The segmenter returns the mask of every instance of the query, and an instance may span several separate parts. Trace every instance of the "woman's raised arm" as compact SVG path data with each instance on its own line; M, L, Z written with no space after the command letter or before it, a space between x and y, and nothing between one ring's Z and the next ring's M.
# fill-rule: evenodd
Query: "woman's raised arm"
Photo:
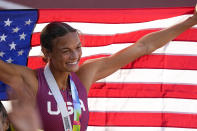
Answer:
M19 86L24 83L28 85L28 87L32 88L30 87L34 86L30 83L35 83L36 78L35 71L32 70L27 67L14 64L7 63L1 60L0 61L0 81L1 81L6 84L10 86L10 87L14 87L15 89L16 90L22 87Z
M168 28L164 29L160 31L154 32L147 35L138 40L135 44L128 47L108 57L105 57L93 60L89 60L82 65L78 73L79 76L82 81L88 90L89 90L90 85L94 82L98 80L106 77L116 71L120 68L140 57L144 55L149 54L155 50L161 47L169 42L175 38L183 32L190 28L196 24L197 24L197 14L195 11L194 15L185 20L184 21L177 24Z

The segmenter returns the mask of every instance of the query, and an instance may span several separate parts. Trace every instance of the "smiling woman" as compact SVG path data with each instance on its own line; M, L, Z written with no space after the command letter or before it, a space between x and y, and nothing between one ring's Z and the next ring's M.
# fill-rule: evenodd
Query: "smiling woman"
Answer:
M45 27L41 33L41 41L42 51L49 64L46 66L45 70L38 70L38 81L39 85L37 95L37 102L41 113L41 117L43 121L44 130L62 130L67 128L75 130L80 128L82 131L86 130L88 123L88 117L87 94L85 88L79 80L76 74L70 72L76 72L80 69L78 64L82 54L81 48L81 44L77 30L73 28L67 24L58 22L52 22ZM63 106L61 109L61 105L68 105L68 111ZM54 109L54 105L57 101L58 108ZM58 123L62 123L61 116L63 121L63 125L59 126ZM48 121L55 123L53 125L49 124ZM50 99L53 94L56 100L52 97L54 99ZM71 119L67 118L69 113ZM42 81L45 76L46 81ZM61 92L56 92L59 88ZM63 98L59 97L62 93ZM63 102L67 99L66 103ZM56 86L56 90L52 90L55 88ZM59 101L60 98L63 101ZM66 113L64 116L64 112Z
M87 101L87 94L90 88L93 83L106 77L114 73L119 69L124 66L142 56L147 55L166 44L185 31L196 24L197 24L197 14L195 14L182 22L168 28L147 34L131 45L130 45L114 54L100 58L85 61L84 63L79 66L78 64L82 54L81 48L81 44L77 30L67 24L60 22L53 22L48 24L41 33L41 49L48 62L45 67L33 70L26 67L6 63L0 60L0 80L16 90L22 92L26 89L30 94L31 98L33 98L32 103L38 106L40 113L44 131L65 131L69 130L78 131L85 131L88 125L89 113ZM141 79L144 76L137 76L136 75L132 78L129 75L125 76L129 79ZM99 104L97 100L98 106L102 108L103 101ZM153 74L149 72L147 78ZM108 108L112 111L113 106ZM163 118L161 123L164 122ZM113 104L113 102L108 105Z
M41 33L41 41L42 51L47 60L49 58L52 68L55 68L55 70L67 71L72 72L76 72L78 69L78 63L81 57L82 52L81 51L81 45L80 40L78 35L77 30L64 23L52 22L54 23L52 23L45 27Z

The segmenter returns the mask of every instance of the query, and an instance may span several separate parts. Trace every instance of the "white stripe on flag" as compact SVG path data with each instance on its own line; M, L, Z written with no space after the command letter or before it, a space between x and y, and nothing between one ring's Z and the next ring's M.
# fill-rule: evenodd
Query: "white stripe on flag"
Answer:
M34 46L36 47L32 47L29 53L29 56L43 56L43 54L41 50L41 46Z
M179 128L163 127L120 127L112 126L114 127L107 126L103 127L95 126L88 126L88 127L87 131L196 131L196 129L186 128Z
M154 112L154 113L158 112L177 113L194 114L192 113L197 114L197 100L191 99L185 99L167 98L88 98L89 111L94 112Z
M177 84L197 84L197 70L179 70L161 69L129 69L131 70L125 69L120 69L120 70L105 78L98 81L96 82L104 82L108 83L109 82L121 83L122 82L129 83L129 82L133 83L137 82L142 83L163 83L168 84L166 83Z
M11 101L1 101L5 108L8 113L10 113L12 110L12 105Z
M93 23L88 23L70 22L66 22L73 27L74 27L79 30L83 33L88 34L95 34L106 35L110 35L119 33L123 33L135 31L144 29L165 28L173 25L178 23L179 22L184 20L190 16L192 15L181 15L183 16L179 16L166 19L161 20L157 20L148 22L141 23L117 24L111 24ZM37 24L33 32L41 32L41 30L49 23L44 23L40 24ZM196 27L197 27L197 26L193 26Z
M197 44L194 42L175 41L171 41L170 43L166 45L161 48L160 48L153 52L153 54L162 54L179 55L186 55L197 56ZM128 47L129 46L133 44L112 44L107 46L93 47L82 47L82 57L85 57L100 54L113 54L119 51L124 48ZM42 54L40 46L36 46L38 47L33 47L30 51L29 57L30 56L41 56Z

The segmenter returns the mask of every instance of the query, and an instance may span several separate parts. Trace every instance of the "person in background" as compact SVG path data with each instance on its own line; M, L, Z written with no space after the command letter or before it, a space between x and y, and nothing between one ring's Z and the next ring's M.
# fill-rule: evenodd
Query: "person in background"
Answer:
M2 103L1 101L0 104L0 131L12 131L11 128L10 121L9 121L7 112Z

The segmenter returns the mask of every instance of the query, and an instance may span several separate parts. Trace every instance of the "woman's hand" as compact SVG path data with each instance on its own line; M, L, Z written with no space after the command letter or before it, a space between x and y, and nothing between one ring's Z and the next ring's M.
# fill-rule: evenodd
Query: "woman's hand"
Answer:
M197 24L197 3L194 10L194 13L192 17L190 17L191 22L193 25Z

